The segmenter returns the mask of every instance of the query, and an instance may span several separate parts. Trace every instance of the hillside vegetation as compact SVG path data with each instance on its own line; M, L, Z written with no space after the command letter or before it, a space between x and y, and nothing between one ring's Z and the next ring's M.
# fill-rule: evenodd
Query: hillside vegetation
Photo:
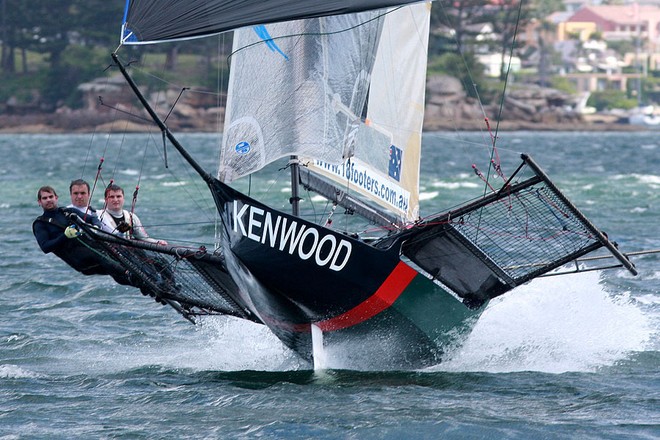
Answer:
M0 90L0 104L5 110L31 112L37 111L52 112L61 107L79 108L84 104L78 85L103 75L103 71L110 63L109 55L118 45L124 2L101 0L70 0L66 2L49 0L5 0L1 23L2 55L0 59L0 76L3 86ZM462 0L458 1L435 1L433 6L430 48L431 61L429 65L432 74L445 74L459 78L469 96L475 97L475 90L481 90L479 97L487 103L495 98L495 92L499 87L498 81L491 85L483 75L483 67L476 63L472 54L475 49L475 23L490 23L499 39L487 43L493 51L509 51L514 45L514 30L516 26L560 8L561 0L525 2L521 10L517 1L505 0L496 6L484 5L484 1ZM125 56L134 57L163 78L187 78L214 86L218 76L218 71L202 71L199 66L210 66L210 53L225 58L231 51L231 37L227 36L220 39L205 39L144 47L138 51L130 48L121 49Z

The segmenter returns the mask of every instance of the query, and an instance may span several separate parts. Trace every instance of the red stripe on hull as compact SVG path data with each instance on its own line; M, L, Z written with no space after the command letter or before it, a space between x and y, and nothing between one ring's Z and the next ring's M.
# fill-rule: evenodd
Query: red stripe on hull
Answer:
M376 315L391 306L398 298L418 273L415 270L403 262L399 262L394 269L374 294L362 303L350 310L336 317L315 324L323 331L331 331L344 329L360 323Z

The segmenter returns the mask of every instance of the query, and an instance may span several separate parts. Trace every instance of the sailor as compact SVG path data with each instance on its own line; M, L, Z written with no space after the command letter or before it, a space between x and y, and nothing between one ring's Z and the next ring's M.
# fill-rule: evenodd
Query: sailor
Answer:
M159 240L149 237L138 216L134 213L123 209L124 201L124 190L119 186L115 184L110 184L105 191L105 202L106 208L99 216L106 228L117 234L129 239L135 239L167 246L167 242L163 240Z
M169 244L164 240L159 240L149 237L140 220L136 214L123 209L124 201L124 191L119 185L111 184L105 189L105 209L98 215L106 228L112 230L114 234L130 239L140 240L165 246ZM148 257L144 255L141 259L142 263L140 267L144 277L156 283L158 287L154 290L153 286L136 284L144 295L154 296L157 301L165 304L162 295L172 295L180 288L175 282L173 272L166 261L156 256ZM139 255L145 251L138 249L133 249L134 254Z
M38 191L37 198L39 206L43 208L43 214L33 221L33 233L43 253L53 253L79 272L88 275L109 273L104 269L96 254L78 241L73 239L80 236L80 232L67 216L65 210L58 207L58 197L56 191L51 186L43 186Z
M71 204L67 206L67 210L74 210L84 221L93 225L107 232L112 233L112 230L103 223L98 217L96 210L93 209L90 204L90 186L84 179L76 179L71 182L69 187L71 199Z

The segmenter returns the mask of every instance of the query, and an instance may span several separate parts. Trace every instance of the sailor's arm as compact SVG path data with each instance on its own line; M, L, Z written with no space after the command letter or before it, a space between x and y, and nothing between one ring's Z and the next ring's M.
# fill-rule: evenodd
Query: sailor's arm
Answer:
M162 245L167 245L167 241L152 238L148 235L145 229L142 225L140 219L135 214L131 214L132 218L132 233L134 238L140 240Z
M41 221L37 220L33 223L33 232L38 243L41 249L44 253L48 253L53 252L60 248L68 239L63 231L56 234L51 234L48 225Z

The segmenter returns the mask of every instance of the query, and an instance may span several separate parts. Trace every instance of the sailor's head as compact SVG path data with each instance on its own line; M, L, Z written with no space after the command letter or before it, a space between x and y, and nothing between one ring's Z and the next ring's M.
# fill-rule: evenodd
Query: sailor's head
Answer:
M38 203L44 210L52 210L58 208L58 197L56 193L55 189L50 186L42 186L38 191L37 197Z
M89 205L90 191L90 186L85 180L81 179L77 179L72 181L69 188L70 189L71 203L76 207L85 209Z
M110 192L120 192L123 196L124 192L123 188L118 185L114 184L111 184L107 186L105 190L105 197L107 197Z
M110 184L105 190L105 202L109 210L114 211L118 211L123 209L124 199L124 190L119 186L114 184Z

